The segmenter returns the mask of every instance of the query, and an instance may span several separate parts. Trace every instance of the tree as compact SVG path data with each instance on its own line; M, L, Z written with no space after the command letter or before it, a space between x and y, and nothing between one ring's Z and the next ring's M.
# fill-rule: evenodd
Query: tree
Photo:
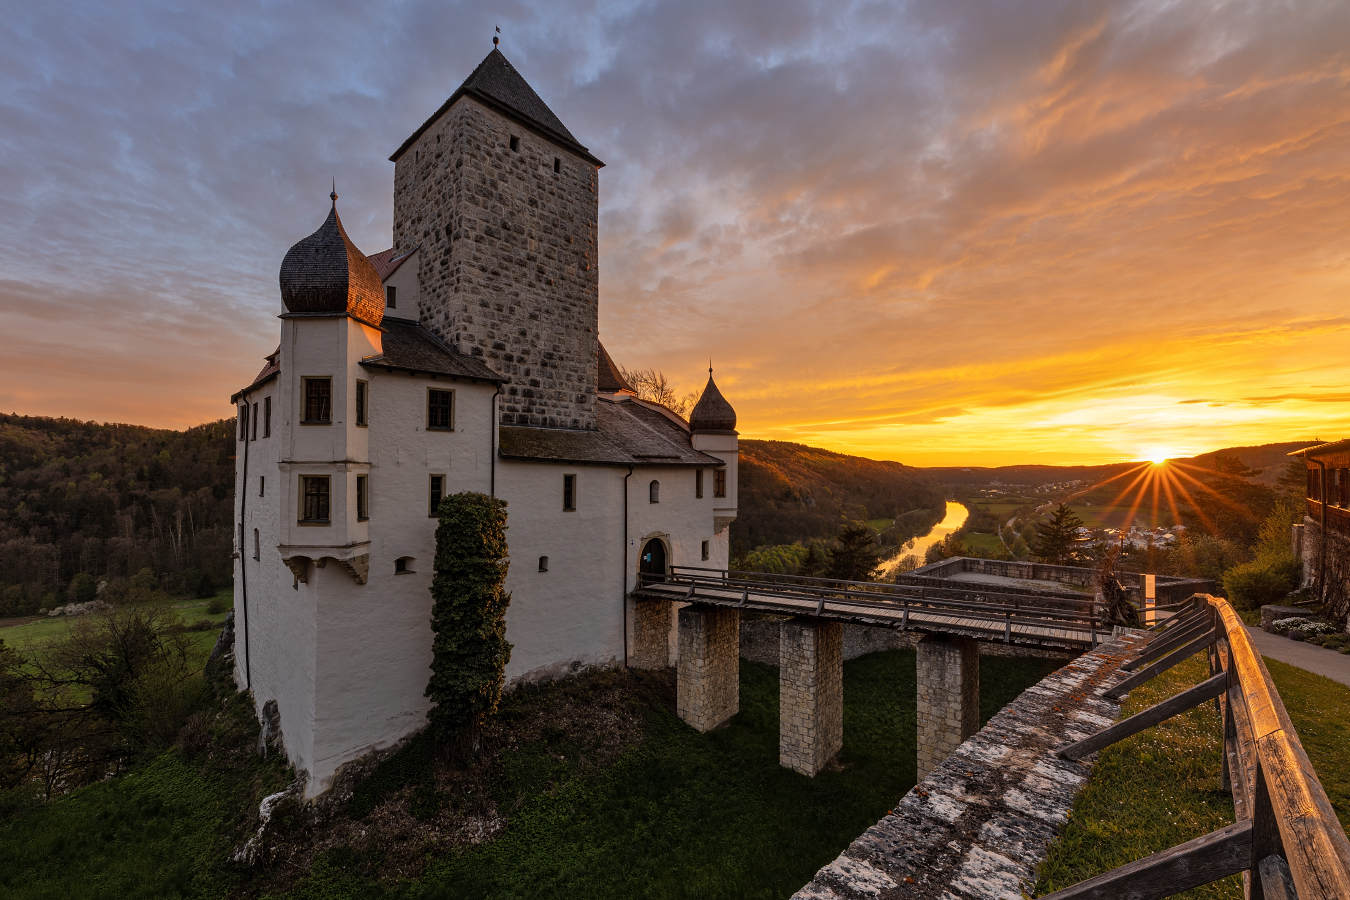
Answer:
M1078 529L1082 528L1085 523L1065 504L1061 502L1051 515L1049 521L1043 524L1037 531L1033 553L1044 562L1059 565L1066 565L1075 560L1078 548L1085 540L1078 535Z
M476 753L483 721L497 710L512 646L505 639L505 616L511 597L503 588L509 565L506 535L506 502L471 491L446 497L440 504L432 593L433 662L431 678L424 694L434 703L428 717L438 742L443 748L457 742L464 753Z
M1138 610L1129 599L1126 588L1119 580L1116 573L1116 566L1122 551L1122 545L1117 543L1106 549L1098 573L1098 578L1104 605L1104 625L1117 626L1138 627L1140 623Z
M879 554L875 531L865 523L859 522L852 525L846 525L841 530L832 553L828 577L836 579L858 581L870 580L872 571L877 566Z
M1250 468L1237 457L1218 455L1213 459L1213 472L1204 482L1210 490L1204 504L1209 522L1200 521L1215 534L1245 547L1255 542L1261 524L1272 512L1277 499L1276 491L1267 485L1250 482L1251 478L1260 474L1260 470Z
M662 372L654 369L640 369L630 370L616 363L621 374L635 392L639 399L661 404L686 420L701 395L699 391L690 391L680 396L671 386Z
M796 575L803 577L822 577L829 568L830 562L826 555L815 543L809 547L806 557L797 568Z
M1295 503L1302 504L1308 489L1308 473L1306 461L1303 457L1293 457L1286 462L1285 470L1277 477L1277 489L1285 498Z

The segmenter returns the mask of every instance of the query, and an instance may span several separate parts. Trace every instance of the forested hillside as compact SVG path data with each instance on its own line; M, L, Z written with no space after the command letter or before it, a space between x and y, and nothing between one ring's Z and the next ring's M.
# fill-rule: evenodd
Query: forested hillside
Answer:
M877 461L787 442L744 439L740 441L738 517L731 527L733 557L760 546L836 537L843 521L898 519L918 510L926 510L920 531L941 517L945 502L941 488L921 470L890 461Z
M128 425L0 414L0 616L20 615L73 600L90 600L98 580L130 576L149 568L167 589L197 591L227 582L231 576L233 461L233 420L223 420L179 432Z

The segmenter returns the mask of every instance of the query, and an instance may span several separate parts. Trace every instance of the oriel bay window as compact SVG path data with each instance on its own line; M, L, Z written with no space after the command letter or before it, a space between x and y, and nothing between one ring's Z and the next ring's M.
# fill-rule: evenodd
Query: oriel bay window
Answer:
M726 472L725 468L719 468L714 470L714 498L726 498Z
M331 378L305 378L304 383L304 411L303 424L326 424L331 423Z
M330 476L301 476L301 511L300 524L330 524Z
M432 430L453 430L453 391L429 389L427 405L427 429Z

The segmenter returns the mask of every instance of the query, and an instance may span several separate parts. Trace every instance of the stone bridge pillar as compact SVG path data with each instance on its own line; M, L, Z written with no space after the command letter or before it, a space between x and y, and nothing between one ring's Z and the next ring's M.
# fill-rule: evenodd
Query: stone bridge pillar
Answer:
M843 733L842 700L843 662L842 627L839 623L817 619L797 618L784 623L780 630L780 765L813 777L841 750Z
M679 609L678 617L677 710L681 719L700 732L706 732L724 723L737 713L739 708L739 610L695 605Z
M671 621L671 600L645 599L634 599L633 643L628 666L640 669L661 669L669 666L669 636Z
M917 706L917 777L921 780L979 728L979 664L978 641L928 633L916 644Z

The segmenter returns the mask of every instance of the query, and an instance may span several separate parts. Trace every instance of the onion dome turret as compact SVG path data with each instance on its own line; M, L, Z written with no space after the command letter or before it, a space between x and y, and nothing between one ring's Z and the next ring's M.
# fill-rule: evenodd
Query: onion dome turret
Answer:
M712 369L709 368L709 379L701 396L690 415L689 423L692 432L735 432L737 418L734 410L719 391L712 377Z
M283 302L288 312L300 314L347 314L369 325L379 327L385 307L383 285L374 267L349 238L336 211L336 192L331 195L333 206L325 222L312 234L293 245L285 256L279 274L279 282Z

